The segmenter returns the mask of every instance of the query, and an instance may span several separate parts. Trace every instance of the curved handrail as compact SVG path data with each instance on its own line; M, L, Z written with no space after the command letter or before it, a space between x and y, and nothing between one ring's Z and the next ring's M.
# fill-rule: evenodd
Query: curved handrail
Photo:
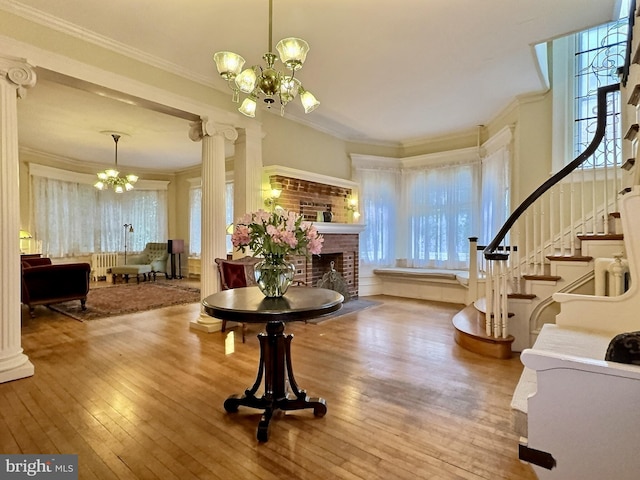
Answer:
M591 142L585 150L577 157L541 185L522 202L511 214L494 238L487 246L483 252L485 259L490 260L507 260L509 253L495 253L499 245L504 239L506 235L523 213L539 198L547 191L571 173L595 152L604 137L606 126L607 115L606 100L607 94L620 90L620 83L607 86L599 87L597 94L597 122L596 131Z

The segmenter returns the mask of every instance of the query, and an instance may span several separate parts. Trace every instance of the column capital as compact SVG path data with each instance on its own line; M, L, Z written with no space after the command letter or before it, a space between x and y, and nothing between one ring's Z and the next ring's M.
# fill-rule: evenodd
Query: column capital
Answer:
M203 117L200 121L190 123L189 138L193 141L200 141L203 137L221 135L227 140L234 141L238 138L238 132L233 126L224 124L215 123Z
M36 76L35 71L32 66L28 64L25 60L12 57L8 57L0 55L0 73L3 79L17 88L17 96L20 98L24 98L26 94L26 89L32 87L36 84Z

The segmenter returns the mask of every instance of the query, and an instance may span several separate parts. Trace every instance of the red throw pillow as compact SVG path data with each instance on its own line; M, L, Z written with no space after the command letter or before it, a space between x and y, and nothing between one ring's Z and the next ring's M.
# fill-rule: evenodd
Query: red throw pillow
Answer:
M245 266L243 265L228 263L224 262L222 266L223 275L227 286L230 289L245 287L247 286L246 278L245 273Z

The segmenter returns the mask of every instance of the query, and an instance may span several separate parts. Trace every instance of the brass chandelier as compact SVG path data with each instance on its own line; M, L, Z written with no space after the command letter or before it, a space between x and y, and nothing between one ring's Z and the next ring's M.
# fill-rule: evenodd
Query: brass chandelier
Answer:
M138 179L138 176L131 174L125 176L127 177L119 177L119 173L117 169L118 153L118 142L121 136L121 135L113 133L111 135L115 143L115 169L107 169L97 174L99 180L93 186L100 190L111 188L117 193L122 193L126 190L127 191L133 190L134 186Z
M278 100L281 106L281 115L284 115L286 105L299 95L306 114L310 113L318 107L320 103L311 93L303 88L302 84L295 76L295 72L301 69L309 49L308 43L302 39L291 37L280 40L276 46L281 61L290 72L281 73L273 68L278 57L272 52L272 21L273 1L269 0L269 50L262 57L266 63L266 69L258 65L242 70L245 60L240 55L227 51L216 52L213 57L218 71L221 77L228 81L228 85L233 91L232 101L239 103L240 92L247 94L238 110L243 114L250 117L254 117L259 97L264 95L264 101L269 109Z

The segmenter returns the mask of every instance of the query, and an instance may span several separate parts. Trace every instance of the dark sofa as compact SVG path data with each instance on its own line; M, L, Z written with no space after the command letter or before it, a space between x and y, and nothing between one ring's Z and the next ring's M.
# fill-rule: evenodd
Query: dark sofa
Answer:
M39 305L47 305L74 300L80 300L82 309L86 309L85 305L89 288L90 275L91 267L89 263L53 264L49 258L30 258L22 260L22 303L29 307L30 317L34 317L34 306Z

